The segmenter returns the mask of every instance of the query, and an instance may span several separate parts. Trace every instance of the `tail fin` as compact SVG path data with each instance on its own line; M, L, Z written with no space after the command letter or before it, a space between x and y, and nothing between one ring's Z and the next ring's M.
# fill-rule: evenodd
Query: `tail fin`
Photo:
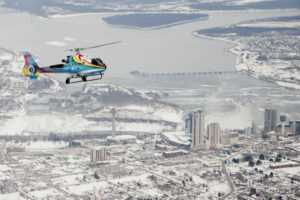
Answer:
M22 71L24 75L25 75L31 79L37 79L40 73L38 69L39 68L37 64L34 60L32 56L29 52L22 52L23 55L25 60L25 63Z

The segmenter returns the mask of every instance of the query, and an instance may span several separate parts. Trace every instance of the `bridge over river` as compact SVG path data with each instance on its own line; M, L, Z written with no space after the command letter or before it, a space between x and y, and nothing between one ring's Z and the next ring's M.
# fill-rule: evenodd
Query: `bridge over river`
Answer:
M245 71L232 70L228 70L226 71L218 71L200 72L190 72L172 73L149 73L137 71L133 71L129 73L132 75L141 77L158 76L181 76L198 75L216 75L231 74L242 73Z

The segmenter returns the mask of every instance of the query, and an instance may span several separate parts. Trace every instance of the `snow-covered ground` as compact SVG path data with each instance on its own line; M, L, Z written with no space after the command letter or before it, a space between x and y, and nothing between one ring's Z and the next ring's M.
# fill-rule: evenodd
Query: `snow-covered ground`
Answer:
M43 113L43 108L48 109L44 106L40 106L40 114L36 115L30 115L26 114L28 108L45 102L45 96L50 95L53 100L57 92L65 89L64 85L58 81L47 76L41 75L37 81L32 81L23 75L21 71L24 64L24 60L19 52L17 52L1 49L0 53L1 73L1 80L3 83L0 87L2 100L0 106L2 107L1 111L3 116L13 116L0 124L0 134L19 134L27 132L33 133L54 132L68 133L84 131L104 131L111 130L111 122L99 122L89 121L84 118L83 114L87 117L104 117L110 120L111 116L110 111L111 107L118 107L118 117L126 119L135 119L135 122L123 122L117 123L117 131L138 131L159 132L163 130L169 130L173 129L172 125L157 123L143 122L140 120L156 120L156 122L163 121L173 123L182 123L183 110L173 105L164 103L159 101L160 96L165 95L155 91L139 91L110 84L89 84L85 86L82 92L79 92L80 102L79 98L73 99L73 104L78 104L79 111L77 107L67 106L70 114L58 113L59 112L65 112L58 107L66 107L64 100L59 105L55 104L56 113L50 114ZM98 112L92 111L93 108L101 107L102 106L107 107ZM70 37L64 37L63 41L75 41ZM42 101L38 100L42 95L44 96ZM78 111L76 115L70 113L74 112ZM63 98L66 100L73 98Z
M28 132L31 134L51 133L55 132L64 133L78 133L84 131L111 131L111 121L102 121L98 122L86 120L83 116L78 115L74 116L64 115L59 114L55 114L41 115L34 116L22 115L6 120L2 128L0 126L0 134L5 135L11 135L20 134ZM174 127L170 125L157 123L143 122L142 119L146 119L142 117L140 122L116 122L116 131L124 131L147 132L158 133L164 130L173 130ZM135 115L135 112L129 112L122 116L130 121L131 117L135 119L139 120L139 115ZM162 118L157 118L158 121ZM15 124L19 124L16 127ZM109 112L106 113L109 115Z
M32 103L36 99L42 94L45 93L50 94L61 90L65 87L57 81L53 79L42 76L34 83L33 83L26 77L22 74L22 70L24 63L24 59L21 53L15 51L3 49L1 47L0 52L0 72L1 70L0 79L1 84L0 89L1 104L0 105L1 109L0 113L7 116L10 115L15 115L24 114L26 107L26 103Z
M39 190L28 193L33 196L34 196L39 199L47 199L49 195L50 196L60 196L61 194L62 193L55 189L48 189L44 190Z
M300 90L300 85L295 84L287 82L279 81L275 81L278 85L284 87L288 88L292 88Z
M31 141L33 142L23 143L19 146L26 148L26 150L49 150L54 149L63 148L68 146L68 143L66 142L61 141L57 142L47 141Z
M13 200L11 199L16 200L24 200L27 198L22 197L19 192L13 192L15 193L0 194L0 199L5 200Z
M251 3L263 2L270 1L275 1L273 0L236 0L232 1L232 4L237 5L243 5Z
M87 193L95 188L97 190L102 190L102 189L107 187L108 185L109 184L105 181L97 181L99 182L95 182L83 184L71 186L66 187L68 188L63 188L67 191L71 193L73 193L77 195L81 195L82 194Z
M117 117L124 120L117 123L116 127L118 131L130 131L153 132L158 133L163 130L171 130L175 128L173 124L182 123L183 114L183 110L176 106L171 104L165 103L159 100L164 94L154 91L140 91L111 84L89 84L84 87L82 91L66 96L60 101L61 97L57 93L62 90L65 90L65 86L58 81L47 76L40 75L38 81L32 81L22 75L21 70L25 61L19 53L2 49L0 53L0 63L4 63L0 68L2 70L1 79L3 83L1 89L1 96L3 100L0 105L2 108L1 112L4 117L11 116L11 118L4 120L0 126L0 134L5 135L25 134L27 132L34 134L57 132L64 133L71 133L85 131L107 131L111 130L111 115L110 111L112 107L116 107L118 112ZM31 107L39 106L38 114L26 114ZM49 109L44 104L45 100L51 108L52 113L44 113L45 109ZM85 118L102 118L107 119L104 121L90 121ZM73 38L66 37L65 40L71 41ZM47 102L48 96L52 100ZM73 99L72 95L79 96ZM64 113L66 109L68 113ZM41 95L44 98L40 99Z
M292 21L288 22L290 21L284 22L274 22L270 21L268 22L264 22L244 23L237 25L240 27L260 27L269 28L280 27L291 28L295 28L300 27L300 21Z

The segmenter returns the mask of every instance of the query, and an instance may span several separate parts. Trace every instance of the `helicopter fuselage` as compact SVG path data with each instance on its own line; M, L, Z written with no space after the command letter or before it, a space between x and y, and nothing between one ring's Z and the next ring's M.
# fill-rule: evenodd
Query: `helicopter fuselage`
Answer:
M106 65L102 62L102 60L98 58L88 59L84 56L80 54L75 54L67 57L68 58L62 61L66 63L61 64L53 65L46 67L38 68L38 70L42 73L61 73L78 74L83 73L87 76L95 74L103 73L106 69Z
M70 49L66 51L76 51L76 54L68 56L67 55L67 59L62 60L63 63L49 66L45 67L39 67L35 61L30 53L26 51L22 52L25 62L22 70L23 74L31 79L38 79L40 73L65 73L72 74L66 78L66 84L73 83L69 80L79 78L84 82L98 80L102 79L103 73L106 69L106 65L102 61L100 58L94 58L90 59L90 58L79 53L81 51L94 48L96 48L119 43L122 41L118 41L116 42L109 43L88 47L84 48L80 48ZM94 77L99 77L88 81L87 77ZM79 80L75 82L80 82Z

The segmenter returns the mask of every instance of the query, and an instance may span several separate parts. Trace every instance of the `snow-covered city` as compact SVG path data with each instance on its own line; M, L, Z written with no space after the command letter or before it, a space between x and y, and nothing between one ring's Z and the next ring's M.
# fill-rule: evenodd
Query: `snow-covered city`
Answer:
M0 0L0 200L114 200L189 199L202 200L226 199L231 200L300 200L300 31L299 0L118 0L114 1L92 0Z
M205 114L201 111L194 112L186 120L185 131L153 133L145 132L125 132L116 131L117 124L114 109L112 112L111 131L87 133L72 135L67 134L33 135L1 135L0 170L1 180L0 193L0 199L175 199L217 199L221 198L234 199L251 199L255 198L264 199L299 199L300 147L299 137L300 121L286 123L284 114L280 117L282 126L275 127L277 110L265 109L265 130L261 132L254 121L250 128L243 130L231 130L221 131L218 123L212 123L206 126L207 133L203 132L205 126L204 122Z

